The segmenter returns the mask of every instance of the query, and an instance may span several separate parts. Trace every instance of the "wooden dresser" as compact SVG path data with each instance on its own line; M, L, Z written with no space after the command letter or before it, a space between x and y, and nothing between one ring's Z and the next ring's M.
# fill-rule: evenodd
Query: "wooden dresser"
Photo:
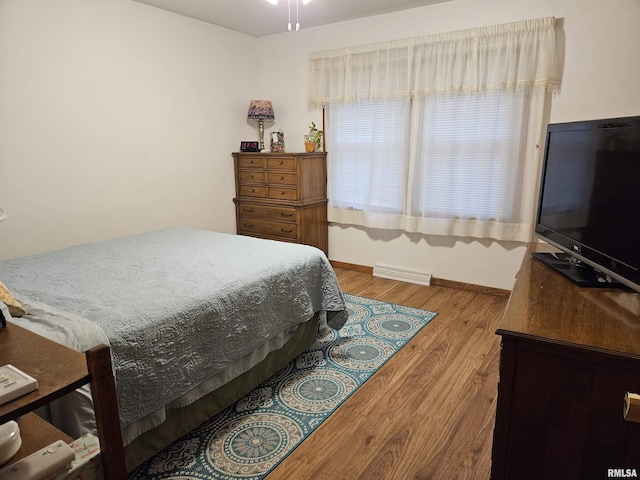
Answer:
M500 375L492 457L492 480L543 480L547 479L582 480L640 476L640 424L624 420L623 407L626 392L640 393L640 294L620 289L580 288L532 258L531 251L554 251L546 245L533 244L526 254L497 333L502 336Z
M311 245L321 249L328 255L328 246L326 153L233 153L235 172L236 194L235 198L238 234Z

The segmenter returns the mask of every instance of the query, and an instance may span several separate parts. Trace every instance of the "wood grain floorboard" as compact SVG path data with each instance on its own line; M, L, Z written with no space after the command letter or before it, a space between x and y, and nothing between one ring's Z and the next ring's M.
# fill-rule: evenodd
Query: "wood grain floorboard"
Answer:
M374 277L367 273L347 269L335 268L342 290L347 293L439 312L437 316L342 405L268 476L267 480L341 479L384 480L428 479L433 480L488 480L490 472L490 459L498 381L499 339L494 333L507 301L505 297L435 285L427 287Z

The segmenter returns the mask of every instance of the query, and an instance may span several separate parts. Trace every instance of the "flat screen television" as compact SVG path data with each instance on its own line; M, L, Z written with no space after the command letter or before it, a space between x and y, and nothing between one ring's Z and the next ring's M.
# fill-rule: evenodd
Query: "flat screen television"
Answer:
M534 254L534 257L565 276L578 285L589 287L611 287L619 284L640 292L640 116L553 124L548 125L545 145L535 230L536 236L561 250L559 254Z

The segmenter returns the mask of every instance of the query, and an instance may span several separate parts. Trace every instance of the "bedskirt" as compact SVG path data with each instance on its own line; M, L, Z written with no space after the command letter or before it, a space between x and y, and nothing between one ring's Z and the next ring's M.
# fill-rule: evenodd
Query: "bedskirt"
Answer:
M316 341L318 329L319 316L317 315L299 327L282 347L268 353L263 360L212 392L199 399L192 404L184 407L168 410L164 422L158 426L140 435L125 447L125 453L127 464L127 470L131 471L164 448L169 445L213 416L226 408L283 368L295 357L309 348Z

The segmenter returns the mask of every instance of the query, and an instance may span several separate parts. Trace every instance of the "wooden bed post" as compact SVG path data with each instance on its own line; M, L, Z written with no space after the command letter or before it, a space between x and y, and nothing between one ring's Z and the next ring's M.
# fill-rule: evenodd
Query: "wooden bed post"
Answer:
M110 353L110 349L105 345L99 345L85 352L90 380L91 391L95 415L98 436L100 443L102 469L106 480L125 480L127 475L118 407Z

